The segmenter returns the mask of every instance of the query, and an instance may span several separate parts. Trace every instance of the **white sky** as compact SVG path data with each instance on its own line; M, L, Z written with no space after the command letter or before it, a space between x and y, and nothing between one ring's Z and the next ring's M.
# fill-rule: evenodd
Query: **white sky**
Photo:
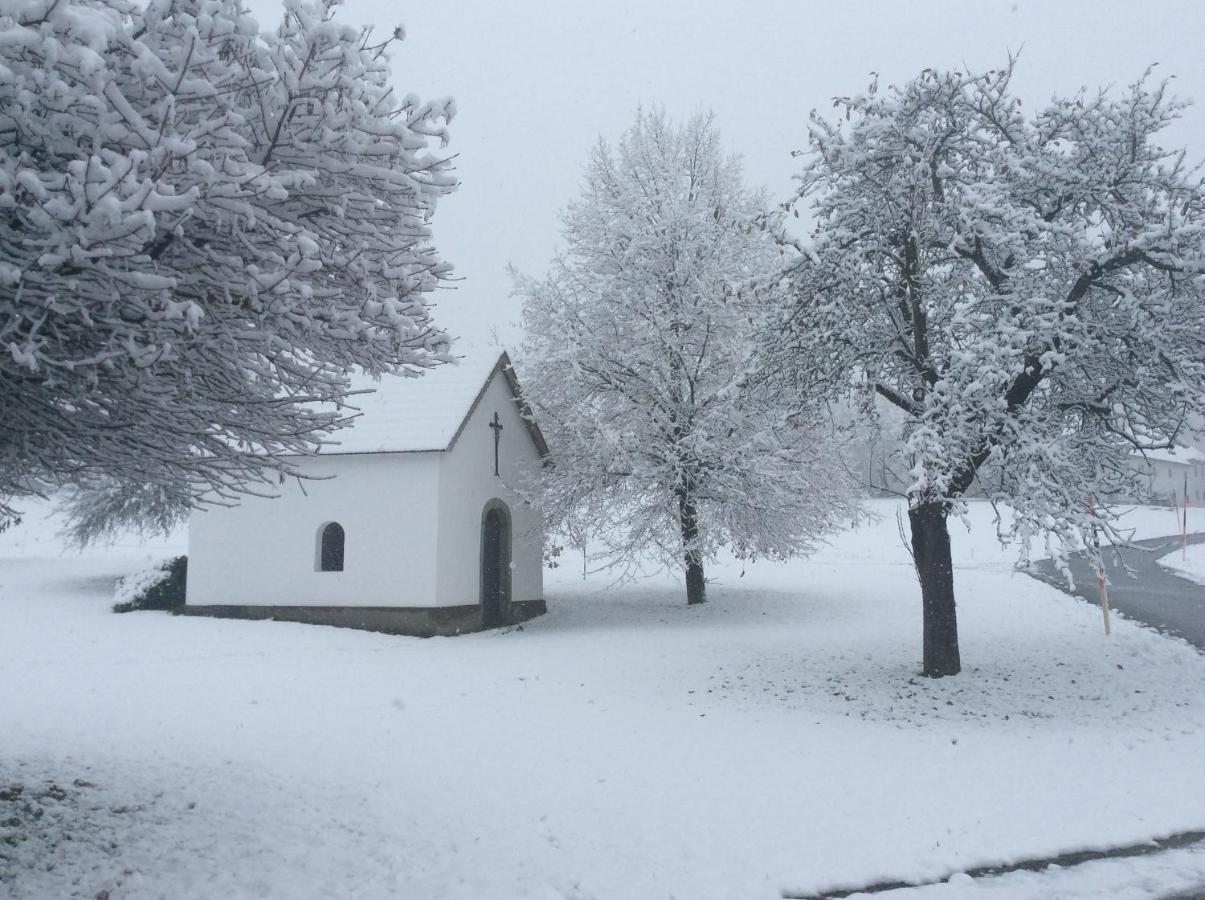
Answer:
M1015 86L1029 107L1079 88L1129 84L1152 62L1160 76L1174 76L1174 94L1200 101L1170 133L1164 146L1188 146L1193 160L1205 156L1205 4L1197 0L1047 0L904 0L894 3L793 0L669 0L574 2L527 0L432 0L412 5L376 0L347 0L340 18L386 31L401 22L408 37L394 58L397 87L425 98L452 95L459 105L449 152L455 152L461 187L438 210L434 222L437 246L464 280L438 297L437 321L454 334L483 340L495 327L506 343L515 344L519 310L506 269L509 262L532 276L543 273L560 240L558 212L576 193L589 149L600 134L614 139L628 126L638 105L662 104L677 119L701 107L713 109L727 146L743 154L749 183L768 187L773 200L788 198L797 164L790 151L805 148L810 109L830 110L832 97L864 91L874 71L883 83L904 81L925 67L986 69L1004 63L1009 50L1022 50ZM248 0L263 26L275 25L280 5L272 0Z

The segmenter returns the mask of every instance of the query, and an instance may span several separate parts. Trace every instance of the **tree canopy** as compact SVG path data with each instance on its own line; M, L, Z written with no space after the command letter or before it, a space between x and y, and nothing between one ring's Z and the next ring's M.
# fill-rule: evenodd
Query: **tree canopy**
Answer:
M1109 498L1138 488L1131 454L1183 441L1189 417L1205 410L1205 192L1182 152L1162 149L1157 137L1183 107L1146 76L1121 92L1079 93L1027 114L1010 87L1011 65L981 74L927 70L905 84L837 101L843 113L832 122L813 114L810 156L802 172L798 200L809 205L816 226L794 275L796 297L784 320L784 348L801 390L844 393L854 382L865 395L878 394L903 412L914 552L925 598L925 672L951 675L960 669L946 518L977 481L987 496L1012 507L1005 536L1055 535L1057 551L1094 544L1096 535L1119 537Z
M9 23L0 46L0 410L0 499L66 483L182 486L186 494L262 489L292 470L289 454L311 451L345 418L339 411L349 369L418 371L447 357L448 339L432 323L427 296L449 269L432 246L429 222L438 198L456 185L448 160L433 148L445 141L453 106L396 94L390 83L389 51L402 32L381 41L336 21L333 3L289 2L275 31L262 31L238 0L0 0L0 15ZM13 510L0 501L0 521Z
M529 397L549 441L554 462L545 483L546 512L552 525L601 542L613 559L633 560L658 547L664 562L685 570L690 603L705 598L703 561L725 545L741 556L784 557L800 551L847 514L845 470L830 449L814 408L790 411L748 369L775 289L780 257L771 235L759 226L765 198L744 186L739 160L724 153L710 114L698 114L679 126L659 111L641 112L615 148L600 140L589 158L583 191L563 214L565 250L544 280L519 279L529 340L521 361Z

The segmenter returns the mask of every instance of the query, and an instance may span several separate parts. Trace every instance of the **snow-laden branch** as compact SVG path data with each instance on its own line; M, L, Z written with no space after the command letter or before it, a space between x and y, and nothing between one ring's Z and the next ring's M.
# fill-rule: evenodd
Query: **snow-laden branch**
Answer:
M1010 88L1011 64L985 74L927 71L905 85L839 101L847 112L833 124L814 115L811 158L801 176L798 202L810 202L818 230L794 271L795 299L783 319L790 326L777 344L779 363L796 371L799 388L840 393L856 382L907 413L902 452L913 502L949 504L979 486L987 495L1012 505L1015 537L1053 531L1071 549L1097 530L1121 540L1108 500L1143 492L1143 475L1129 460L1136 447L1163 447L1190 439L1184 424L1205 412L1205 192L1180 151L1162 150L1157 137L1183 107L1146 75L1122 92L1073 95L1026 116Z
M431 244L430 220L438 199L456 186L448 161L430 148L446 141L451 102L394 101L385 41L370 44L367 35L336 21L333 3L291 2L276 31L264 34L236 0L54 2L0 1L0 15L10 23L0 44L0 410L0 497L62 482L170 486L163 497L271 489L298 453L313 452L343 420L328 403L345 395L347 370L421 370L447 357L448 340L432 323L425 297L449 271Z

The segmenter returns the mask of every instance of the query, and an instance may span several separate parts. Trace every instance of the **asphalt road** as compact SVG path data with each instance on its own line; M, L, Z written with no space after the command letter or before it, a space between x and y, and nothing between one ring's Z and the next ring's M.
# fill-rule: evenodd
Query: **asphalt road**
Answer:
M1205 652L1205 587L1171 574L1156 563L1156 559L1180 547L1180 536L1135 541L1133 547L1109 549L1105 555L1110 607L1168 634L1183 638ZM1049 560L1041 560L1030 567L1028 574L1099 606L1099 591L1094 566L1083 556L1078 554L1069 561L1075 584L1074 590L1069 589L1065 578ZM1194 533L1187 536L1190 544L1205 543L1205 533Z

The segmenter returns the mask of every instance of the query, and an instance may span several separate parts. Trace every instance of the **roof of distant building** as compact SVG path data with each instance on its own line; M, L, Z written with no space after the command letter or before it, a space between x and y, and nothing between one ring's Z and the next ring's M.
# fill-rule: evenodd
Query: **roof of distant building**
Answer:
M1140 452L1136 451L1136 455L1141 455L1150 460L1185 465L1190 465L1205 462L1205 454L1195 448L1179 446L1167 449L1149 450Z
M349 397L345 409L355 419L350 426L336 432L322 450L323 455L404 452L449 451L495 375L504 376L540 455L547 456L547 445L522 399L509 357L505 352L477 352L461 358L454 364L439 365L420 374L408 376L392 375L376 379L364 375L353 379L352 389L373 391Z

